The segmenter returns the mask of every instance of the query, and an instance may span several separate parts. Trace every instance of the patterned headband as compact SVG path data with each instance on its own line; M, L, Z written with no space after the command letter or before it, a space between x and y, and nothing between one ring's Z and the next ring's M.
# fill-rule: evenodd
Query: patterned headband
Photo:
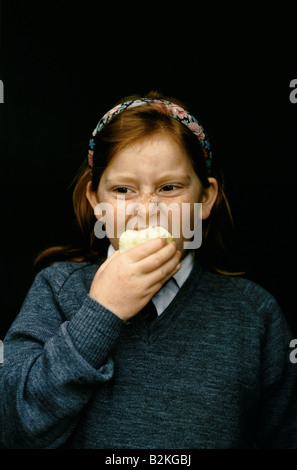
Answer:
M125 110L148 104L152 104L163 113L175 119L186 126L188 128L197 136L201 145L205 158L208 173L208 177L210 175L212 155L208 138L202 125L190 114L186 110L175 104L165 100L157 99L142 98L140 99L127 101L114 107L101 118L93 132L89 143L88 160L90 170L92 171L93 165L93 159L95 144L94 138L111 120L111 119Z

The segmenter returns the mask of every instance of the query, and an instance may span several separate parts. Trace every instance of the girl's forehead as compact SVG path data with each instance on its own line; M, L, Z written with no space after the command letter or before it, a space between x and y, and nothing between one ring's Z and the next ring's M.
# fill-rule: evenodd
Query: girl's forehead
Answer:
M130 170L143 167L143 169L147 169L153 166L156 169L169 168L174 169L174 167L188 167L190 164L190 160L184 148L180 145L172 138L165 136L159 135L134 142L115 154L107 168L111 170L123 169Z

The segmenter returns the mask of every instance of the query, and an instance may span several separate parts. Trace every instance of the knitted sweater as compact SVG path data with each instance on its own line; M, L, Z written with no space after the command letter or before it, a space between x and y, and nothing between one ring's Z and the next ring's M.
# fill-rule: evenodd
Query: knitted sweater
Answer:
M83 448L136 449L297 448L297 365L289 361L289 344L293 337L273 297L261 287L245 279L214 274L195 266L187 280L171 303L158 318L149 323L139 315L126 323L89 296L89 289L98 265L87 263L58 263L42 271L37 275L20 312L4 340L4 362L1 368L0 392L1 400L0 410L1 446L5 448Z

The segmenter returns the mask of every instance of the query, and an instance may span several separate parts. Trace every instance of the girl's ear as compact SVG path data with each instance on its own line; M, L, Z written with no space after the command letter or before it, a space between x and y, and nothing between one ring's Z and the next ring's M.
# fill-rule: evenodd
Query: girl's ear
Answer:
M218 192L218 184L216 179L214 178L208 178L210 184L209 187L205 188L203 192L202 199L202 220L204 220L208 218L210 214L214 204L217 198Z
M91 182L88 182L86 192L86 196L88 200L94 211L94 213L97 219L101 219L99 218L102 217L100 206L97 193L91 189Z

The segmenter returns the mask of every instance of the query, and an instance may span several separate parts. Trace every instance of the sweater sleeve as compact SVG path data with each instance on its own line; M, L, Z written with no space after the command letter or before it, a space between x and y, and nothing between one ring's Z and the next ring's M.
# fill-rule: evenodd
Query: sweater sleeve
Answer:
M257 439L259 448L281 449L297 449L297 365L290 361L290 354L291 352L290 343L294 336L276 300L268 293L262 296L262 300L258 311L262 319L263 329L261 344L261 367L260 371L261 379L261 399L258 420L259 420L258 435Z
M8 448L58 448L67 440L78 422L80 413L90 399L95 386L113 378L114 366L110 353L125 323L115 315L86 294L76 312L68 320L63 316L52 281L41 272L36 278L26 298L20 313L4 339L4 361L1 367L0 394L1 398L0 413L1 447Z

